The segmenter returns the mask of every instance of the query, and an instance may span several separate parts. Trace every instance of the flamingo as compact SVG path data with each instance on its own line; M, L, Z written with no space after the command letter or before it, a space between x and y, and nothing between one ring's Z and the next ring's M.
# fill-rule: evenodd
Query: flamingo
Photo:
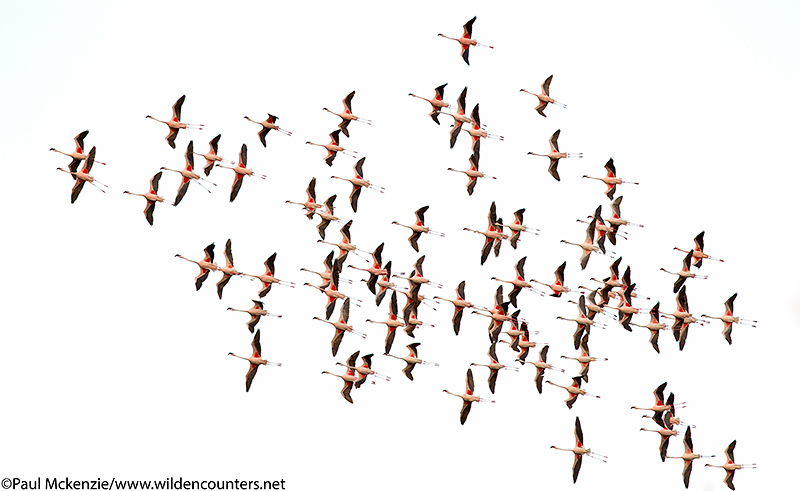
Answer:
M645 328L650 330L650 338L649 342L657 353L661 353L658 344L659 332L669 327L665 324L660 322L659 313L660 302L657 302L650 311L650 321L647 325L642 325L631 323L629 325Z
M287 200L286 199L286 203L295 204L301 205L306 211L305 216L310 220L313 218L315 210L320 209L323 205L316 202L316 195L315 190L316 178L314 177L310 181L306 191L307 195L307 199L304 203Z
M204 258L200 261L196 261L177 254L174 256L196 264L200 267L200 273L195 278L195 282L196 290L199 290L211 271L217 271L218 267L214 262L214 252L215 244L213 243L204 248Z
M475 122L465 114L466 108L466 102L467 88L465 86L457 100L457 109L455 113L450 113L439 110L435 112L452 116L454 120L453 126L450 131L450 148L452 149L454 146L458 136L460 134L463 123L471 124Z
M368 260L359 255L357 251L362 251L352 244L350 228L354 220L349 220L340 230L342 237L342 241L338 243L327 242L327 241L320 239L316 242L335 246L339 248L340 252L339 257L345 256L350 252L352 252L363 259Z
M440 364L422 360L418 358L417 348L422 343L416 342L408 345L409 355L398 357L387 352L383 355L402 360L406 362L406 367L402 370L408 379L414 381L412 371L416 364L439 366Z
M573 482L577 482L578 475L581 467L582 457L585 455L595 458L604 462L606 462L607 457L595 453L589 448L585 447L583 442L584 438L579 418L576 415L574 434L575 432L575 446L571 449L552 446L549 448L559 450L573 452L575 459L572 468ZM593 456L597 454L597 458Z
M222 134L219 134L209 142L209 152L205 154L194 152L192 154L202 156L206 160L206 164L203 169L205 176L208 177L211 171L217 162L223 162L236 163L232 161L227 161L218 155L218 144Z
M659 450L662 462L665 462L670 437L679 435L677 430L673 430L673 426L668 417L666 418L653 418L660 427L658 430L653 430L644 428L640 428L640 431L652 432L660 434L661 440ZM669 409L665 412L669 417Z
M429 234L436 236L444 237L444 233L432 231L429 227L424 225L424 214L430 207L426 205L418 209L415 213L416 220L414 224L410 225L406 225L393 221L392 224L401 226L412 230L412 234L408 240L412 247L417 252L419 252L418 244L417 242L422 233Z
M677 293L688 277L689 278L707 279L708 277L704 275L700 275L690 272L690 268L693 255L691 251L684 257L681 270L677 272L671 272L662 267L660 270L678 276L674 284L673 293Z
M279 318L283 316L280 315L272 314L265 310L263 302L258 300L253 300L254 306L246 310L237 309L230 307L226 310L248 313L251 317L247 324L249 331L253 333L255 327L263 316L274 316Z
M671 404L665 403L664 392L668 382L664 382L657 387L653 392L655 398L655 402L653 406L649 407L641 407L631 406L631 409L639 410L652 411L656 414L661 415L664 411L673 410L673 406Z
M542 117L548 117L543 113L548 104L553 104L567 109L567 105L557 101L550 97L549 90L553 75L551 75L545 79L541 86L541 93L537 94L524 89L520 89L521 92L525 92L534 96L539 100L539 103L535 109Z
M691 435L691 428L687 428L684 438L684 443L685 451L683 455L675 457L676 456L666 456L666 458L675 459L684 459L684 468L682 473L684 485L688 490L690 477L692 470L692 464L695 459L710 457L715 457L715 455L700 455L693 452L693 445Z
M77 135L74 139L76 147L72 153L67 153L50 147L50 151L54 151L70 157L73 159L68 166L69 171L73 173L77 172L80 162L86 160L88 155L83 152L84 146L84 140L90 131L86 130ZM94 162L105 166L107 164L95 160ZM73 178L75 179L78 177L73 174Z
M473 150L478 143L480 138L488 139L486 138L504 140L504 137L499 135L491 134L484 130L480 122L479 111L479 104L476 104L471 112L472 125L467 127L461 126L461 130L466 131L473 139Z
M301 272L302 271L310 272L316 274L321 278L323 282L320 288L326 288L331 280L332 276L333 260L333 252L332 250L324 260L323 263L325 267L325 272L318 272L314 271L304 268L300 268ZM340 282L348 283L352 283L351 281L344 278L339 278Z
M308 283L304 283L304 286L309 286L317 289L323 293L328 297L326 307L326 319L330 319L331 316L335 308L336 299L345 299L349 297L338 290L339 276L343 263L346 259L346 255L340 257L335 261L331 270L331 279L328 284L321 287L316 286Z
M336 356L345 332L349 332L357 335L364 339L366 338L366 334L360 332L353 329L353 327L347 324L349 318L350 298L346 298L341 306L339 319L335 322L315 317L313 319L327 323L335 327L336 331L331 342L332 352L333 356Z
M725 311L723 315L719 317L716 317L703 314L700 316L711 319L718 319L722 321L724 326L722 333L729 345L732 344L731 334L732 332L732 325L735 323L756 327L757 321L753 320L742 319L737 316L733 316L733 309L734 311L733 303L739 293L734 293L725 303Z
M386 268L381 269L382 257L382 252L384 247L384 243L381 243L372 254L373 261L371 266L367 268L360 268L349 264L348 267L358 270L367 272L371 275L366 282L369 289L373 294L376 294L376 286L380 276L389 274Z
M539 229L531 229L523 224L523 215L525 211L525 207L514 212L514 220L506 225L502 225L502 223L497 223L496 225L501 227L501 231L503 226L509 228L512 232L509 239L509 243L511 244L512 248L516 249L521 233L525 232L538 235Z
M604 308L608 302L608 294L611 288L610 286L606 286L602 289L598 289L590 290L585 287L578 287L589 291L589 293L585 295L585 299L586 315L590 320L594 320L595 316L599 313L606 315ZM601 298L601 302L596 302L596 296L599 294ZM573 300L567 300L571 303L577 304L579 303Z
M549 139L551 150L548 154L539 154L528 151L528 155L540 156L544 156L550 159L549 173L558 181L560 181L560 177L557 170L559 160L563 158L583 158L583 153L568 153L560 152L558 145L558 139L560 135L560 129L557 129Z
M329 134L331 141L327 144L321 144L308 141L305 143L325 148L329 152L324 160L327 164L332 167L332 163L338 152L342 152L344 154L355 158L357 152L344 149L344 148L339 145L339 136L340 130L336 130Z
M351 355L346 364L338 362L335 364L344 366L357 372L363 376L353 384L357 390L366 382L367 376L371 375L382 380L391 381L391 377L378 373L371 368L373 354L365 355L361 357L363 363L359 366L355 366L355 361L360 353L360 351L357 351Z
M691 251L694 261L693 264L696 268L701 268L703 259L708 259L717 261L724 262L724 260L710 256L704 253L703 249L704 247L704 230L694 238L695 247ZM685 253L689 253L690 251L684 250L676 247L673 249Z
M688 334L689 325L692 323L698 322L698 319L692 316L689 311L688 300L686 293L686 288L684 285L676 296L677 308L675 312L670 315L676 319L672 327L672 329L675 340L679 342L679 350L683 350Z
M440 33L438 36L457 41L460 45L461 49L461 57L463 58L467 65L469 65L469 50L470 46L478 46L487 47L493 50L493 46L478 43L476 40L472 39L472 28L473 24L476 19L476 16L464 24L462 37L457 38L449 37Z
M565 370L554 366L546 362L546 360L549 349L548 344L540 350L538 361L530 362L518 357L516 361L518 361L523 364L531 364L535 366L537 370L535 381L536 387L539 393L542 393L544 377L544 371L548 369L557 370L564 374Z
M566 264L565 260L555 271L555 275L556 279L554 283L550 284L544 283L540 281L533 279L529 280L532 282L537 283L550 288L552 292L550 296L556 297L560 297L564 293L573 291L564 285L564 275Z
M384 267L386 274L381 276L377 281L375 285L377 289L376 296L376 306L379 306L385 296L387 289L393 289L396 285L390 281L391 279L391 266L392 262L388 261Z
M588 382L588 374L590 363L598 361L608 361L608 358L598 358L590 355L588 344L589 336L587 332L580 342L580 348L581 352L580 356L576 357L560 356L564 359L571 359L579 362L582 368L580 373L581 377L584 381Z
M578 310L578 317L574 319L565 318L558 316L556 319L576 322L577 328L573 336L574 346L577 350L581 345L581 339L584 332L588 335L590 333L590 329L594 322L593 320L589 318L586 307L586 300L584 295L582 294L577 302Z
M756 464L736 464L734 461L734 449L736 445L736 439L729 444L724 453L725 453L726 462L721 465L705 464L705 467L712 467L721 468L726 471L726 475L723 481L731 490L735 490L733 482L734 474L736 470L747 468L756 468Z
M613 158L610 158L604 166L607 172L606 176L602 177L592 177L587 175L583 175L583 178L587 178L601 181L606 184L607 188L605 193L608 198L612 200L618 184L625 184L623 183L638 185L639 183L627 181L624 181L616 177L616 170L613 162Z
M393 291L390 300L390 312L388 320L383 322L366 319L366 322L383 324L387 325L388 330L385 340L385 353L388 354L392 346L397 328L405 325L404 322L398 319L397 291Z
M485 399L481 397L474 395L474 381L471 368L468 368L466 376L466 388L464 394L456 394L445 389L442 391L453 396L460 397L463 401L462 408L460 412L460 421L462 425L464 425L470 411L472 402L484 402L493 403L496 401Z
M351 121L359 121L371 125L373 121L358 117L353 114L351 106L352 100L355 94L355 91L351 91L342 101L345 110L341 113L336 113L324 107L323 110L340 117L342 121L338 126L344 135L349 138L350 136L347 127Z
M600 250L599 246L594 244L595 226L595 220L593 219L589 224L586 230L586 240L582 243L573 243L562 239L561 242L580 247L582 250L582 255L580 261L581 269L584 270L592 252L597 252Z
M617 307L609 306L605 306L608 308L613 309L618 311L619 322L627 331L632 332L630 325L633 315L638 314L640 309L632 306L632 299L631 297L636 284L634 284L624 291L622 298L620 298L620 303Z
M327 371L323 371L322 374L329 374L340 378L344 381L344 386L340 393L346 401L352 404L353 402L352 398L350 394L354 384L364 378L361 374L356 374L353 369L347 368L344 375L337 374ZM353 363L347 362L350 364L354 364L354 359Z
M523 321L515 334L514 328L503 332L513 337L510 347L515 351L520 350L516 360L524 363L530 349L536 347L537 343L529 340L530 334L527 322ZM512 324L515 328L516 326L517 319L512 319ZM533 332L538 335L538 330Z
M444 94L444 90L447 84L446 83L435 88L435 95L433 99L429 99L410 93L407 95L424 100L430 103L432 107L432 111L428 114L436 124L440 124L438 117L441 109L451 107L450 104L443 101Z
M385 193L385 188L372 184L363 178L363 165L365 161L365 157L361 157L354 166L355 176L349 179L336 176L331 176L332 179L338 179L349 182L353 185L353 190L351 191L350 198L351 207L355 213L357 211L357 204L362 188L364 187L377 190L381 193Z
M570 410L578 398L578 396L583 395L596 398L600 398L600 396L590 394L581 388L582 375L572 377L573 383L568 386L561 386L549 380L545 381L546 383L565 389L569 394L568 398L564 401Z
M162 175L161 170L151 178L148 192L144 194L135 193L127 191L123 191L123 194L127 194L144 197L147 201L144 211L144 214L148 223L152 226L153 224L153 214L156 202L166 202L169 204L174 204L157 195L159 182Z
M456 287L456 299L452 300L441 297L435 296L433 298L449 302L453 304L455 309L454 315L452 319L453 327L455 334L459 335L461 321L463 316L463 312L465 308L472 308L473 304L470 302L465 300L465 281L463 281Z
M264 121L260 122L252 119L247 116L243 117L246 119L261 126L262 127L258 134L260 140L263 146L266 148L266 141L265 139L268 132L273 129L288 136L292 136L292 133L288 131L281 128L275 124L279 118L271 114L268 114L268 118Z
M223 273L223 277L216 283L218 296L221 300L224 287L226 286L232 276L243 275L235 269L233 262L232 248L231 239L228 239L225 246L224 255L226 261L224 266L218 266L218 270Z
M613 245L616 245L616 235L619 231L619 227L623 225L631 226L641 228L643 228L643 225L630 222L621 218L621 214L620 207L623 197L619 195L611 204L612 216L606 220L610 225L612 230L607 233L609 239Z
M489 314L485 314L477 310L471 313L492 318L488 327L490 341L493 343L497 341L504 322L508 321L512 322L518 316L520 311L518 309L513 315L508 315L508 306L511 302L505 302L501 303L496 303L495 308L491 310ZM498 290L503 287L501 286Z
M189 141L185 155L186 167L181 170L172 169L162 166L160 170L166 170L180 174L182 177L182 182L173 205L177 206L185 195L192 180L196 180L200 186L210 193L211 191L200 183L201 180L206 180L194 172L194 162L193 141ZM215 186L215 183L210 183Z
M217 163L216 166L233 170L235 173L230 196L230 202L233 202L238 195L239 191L241 188L243 180L245 176L254 176L262 179L266 179L265 175L254 173L254 171L246 167L247 163L247 148L246 144L243 144L239 154L239 160L237 165L233 167L225 166Z
M442 288L442 285L431 281L423 276L422 265L426 256L422 255L416 262L413 267L413 271L409 277L396 276L397 278L406 279L409 283L409 290L412 296L416 296L422 284L429 284L438 288Z
M623 283L620 279L619 268L622 258L623 257L618 257L609 267L611 273L609 277L602 280L591 278L590 279L604 284L604 286L608 286L612 288L617 288L623 286Z
M418 327L422 326L435 327L433 324L427 323L421 321L417 318L416 307L414 307L413 311L409 312L408 319L404 321L406 326L403 331L411 338L415 338L413 331Z
M500 363L496 353L496 342L493 342L490 346L488 353L487 353L490 359L490 363L488 364L470 363L470 366L484 366L490 369L490 373L488 383L490 391L494 394L498 374L501 369L516 371L518 371L518 368L504 365Z
M320 236L323 240L325 237L325 231L330 222L340 220L334 216L334 203L337 195L331 195L324 203L324 211L314 210L314 211L321 219L320 223L317 225L317 229Z
M265 269L265 273L258 275L251 275L246 273L242 273L243 276L251 277L260 280L264 286L263 287L258 294L261 299L270 291L273 284L282 284L294 288L295 284L294 283L278 279L274 276L275 270L274 262L276 258L277 253L273 253L264 263Z
M669 397L667 398L666 405L670 407L670 409L662 414L664 422L673 425L684 425L688 427L695 428L695 425L683 421L676 416L676 408L681 407L681 408L685 407L685 403L680 403L676 404L674 401L675 398L674 393L670 393ZM662 418L661 414L656 413L652 418L658 422L658 418ZM645 415L644 417L649 417Z
M463 230L480 234L485 236L485 242L481 254L481 265L483 265L488 257L494 243L494 248L495 256L498 257L502 241L508 239L508 235L502 233L502 219L497 218L495 201L494 200L491 204L488 216L488 227L486 231L481 231L470 229L465 227Z
M260 329L255 332L253 340L251 344L253 351L251 357L247 358L237 355L231 352L228 353L229 355L246 360L250 363L250 367L246 375L246 392L249 392L250 387L260 365L268 365L281 366L281 363L271 362L261 357Z
M449 168L447 170L465 174L468 178L468 182L466 186L468 194L471 196L477 183L477 178L487 178L496 179L496 177L487 175L479 170L479 161L480 155L478 150L474 150L469 159L470 165L470 169L465 171ZM513 247L516 248L516 243Z
M494 277L490 279L506 283L512 284L514 287L507 297L514 307L517 307L517 295L524 289L530 289L542 295L544 294L533 288L533 287L530 283L524 280L524 267L527 257L525 256L519 260L515 266L516 277L511 280L504 280Z
M172 108L172 118L168 121L163 121L155 118L149 115L145 117L166 124L169 128L169 134L165 138L170 147L174 149L175 147L175 142L179 129L195 129L202 130L204 125L200 124L189 124L180 122L182 105L185 99L185 95L182 95L175 103Z
M94 162L96 148L92 147L80 170L73 171L71 166L69 171L59 167L56 169L65 172L73 176L75 183L72 189L71 196L71 203L75 202L83 188L84 184L88 182L98 188L101 192L105 193L105 190L97 185L101 185L107 188L108 186L97 181L94 177L89 175Z

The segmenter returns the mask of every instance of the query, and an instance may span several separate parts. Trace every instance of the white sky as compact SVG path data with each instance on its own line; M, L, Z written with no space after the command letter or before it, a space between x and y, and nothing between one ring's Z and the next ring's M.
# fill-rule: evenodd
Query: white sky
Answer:
M1 198L7 263L0 316L0 393L3 393L1 477L286 479L287 489L427 489L537 486L554 489L640 489L645 480L657 489L681 489L681 462L659 462L657 437L637 430L655 425L628 408L652 403L652 390L663 381L688 407L679 412L696 426L695 452L721 456L695 462L691 489L724 489L722 470L702 468L705 463L721 463L723 450L735 438L738 463L758 462L759 469L736 472L737 489L776 488L790 481L790 456L784 452L797 435L784 408L797 399L789 378L791 349L798 344L798 270L788 244L797 240L798 4L794 2L541 2L521 8L513 4L405 2L387 7L373 2L253 2L226 6L217 2L12 2L0 8L0 133L8 169L14 167ZM486 385L487 368L475 367L476 393L498 402L475 405L464 428L457 421L461 402L440 392L462 390L469 362L487 363L486 319L465 313L460 336L452 335L452 307L420 308L420 318L437 326L416 330L420 357L442 364L416 367L411 383L401 374L402 362L382 356L385 328L364 322L387 317L389 298L378 309L352 269L342 275L355 281L341 289L364 301L364 307L351 309L351 324L368 334L366 341L346 334L337 358L329 354L333 329L310 318L324 314L324 296L308 287L276 288L264 299L268 310L284 316L260 322L264 357L285 364L282 368L261 367L249 393L243 391L247 364L226 354L250 355L247 315L226 310L249 307L259 285L238 277L230 281L220 302L214 287L218 274L194 292L195 266L174 258L202 256L203 247L216 242L219 263L228 237L239 271L261 273L263 261L277 251L276 276L301 284L319 279L298 269L318 269L331 247L317 243L316 219L310 224L287 199L300 200L312 175L317 178L317 200L337 193L336 216L354 220L352 241L364 250L385 242L384 259L406 273L425 254L425 276L445 286L422 293L452 297L460 280L467 280L467 299L486 306L495 292L494 276L509 278L519 257L527 256L526 277L551 281L556 267L567 259L566 285L587 284L589 277L605 277L612 259L595 254L580 272L577 248L558 243L562 239L580 242L586 227L574 221L604 204L603 216L610 214L603 185L580 175L602 175L604 163L613 156L620 177L642 183L618 187L624 218L645 225L630 231L628 240L610 248L630 264L639 292L654 300L634 302L646 313L657 299L663 310L674 311L673 277L658 270L680 268L681 252L705 229L706 251L725 263L706 261L701 271L709 280L687 280L689 303L693 314L721 315L724 300L738 291L735 313L759 320L759 329L735 325L731 347L722 339L720 322L693 326L685 350L663 332L658 356L647 343L647 332L627 332L610 320L606 330L594 329L590 346L593 354L612 360L594 365L586 389L602 399L581 398L571 411L564 404L565 391L549 386L536 394L533 367L502 373L492 397ZM143 218L144 199L123 194L144 191L159 166L181 167L186 144L205 153L209 139L221 133L220 154L234 160L242 142L249 146L249 167L268 176L266 181L248 178L234 204L228 202L232 172L217 168L210 176L219 186L210 195L194 185L178 208L158 204L154 227ZM478 183L475 194L467 197L465 177L445 170L468 167L469 136L462 135L453 150L448 148L448 117L440 127L426 116L431 107L408 92L431 97L435 86L448 82L444 99L453 103L465 85L468 109L480 102L482 122L506 141L482 141L481 170L499 178ZM351 187L329 175L351 176L354 159L338 155L331 170L324 163L325 150L304 143L325 142L340 120L321 109L341 110L340 99L355 89L354 113L373 120L373 126L350 123L351 138L341 142L366 157L365 176L388 191L383 195L364 189L356 215L346 201ZM572 354L573 325L554 318L575 316L566 300L520 293L522 316L551 344L550 359L568 374L550 374L559 383L578 373L577 363L557 358ZM525 206L525 224L542 229L541 237L525 236L516 251L505 245L485 266L478 265L482 238L461 228L486 228L486 214L493 200L505 221ZM54 168L70 163L50 147L71 151L75 134L90 129L85 147L98 146L94 176L111 187L106 195L88 185L74 205L68 203L72 181ZM393 380L354 390L352 406L340 397L341 381L321 374L356 350L375 353L373 367ZM573 444L573 418L581 416L586 445L610 458L607 464L586 458L576 486L571 483L571 456L548 448ZM166 146L164 125L145 119L148 114L166 120L176 99L184 94L183 121L206 124L203 131L180 130L175 150ZM407 230L389 224L411 222L414 209L430 204L426 222L447 236L420 238L420 254L409 248ZM562 160L558 183L547 174L547 160L525 154L546 152L548 137L559 127L561 150L584 153L584 159ZM457 44L435 34L460 35L463 23L477 14L472 37L496 47L471 49L471 67L460 59ZM518 89L536 90L548 75L554 75L550 93L570 108L549 107L542 119L534 111L535 99ZM258 142L257 127L243 118L275 114L292 137L270 132L266 150ZM172 200L179 183L175 174L164 174L159 193ZM392 353L402 356L409 339L399 331ZM502 363L512 364L515 353L497 346ZM680 437L670 443L670 456L683 451ZM328 227L328 239L339 240L338 223Z

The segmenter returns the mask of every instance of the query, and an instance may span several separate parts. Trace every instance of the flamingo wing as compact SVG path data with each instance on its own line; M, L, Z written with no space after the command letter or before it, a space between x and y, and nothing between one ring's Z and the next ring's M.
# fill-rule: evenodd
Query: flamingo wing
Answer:
M541 86L542 90L545 95L549 96L549 90L553 75L551 75L545 79Z
M462 408L460 414L460 421L462 425L464 425L470 412L472 402L470 401L466 401L466 399L463 403Z
M258 132L258 136L263 146L266 147L266 137L271 128L265 127L264 127Z
M558 139L560 135L560 128L553 133L549 140L550 147L551 145L551 150L555 151L556 152L560 152L558 145Z
M221 300L224 287L226 286L229 281L232 275L224 274L223 273L223 277L217 284L216 283L218 296Z
M181 201L185 195L188 190L189 185L191 181L190 179L184 179L184 181L179 188L179 189L176 196L176 198L174 203L176 207Z
M77 179L76 177L76 181L72 189L71 196L71 203L74 203L77 199L84 186L86 181L82 179Z
M548 170L549 173L558 181L560 181L560 177L558 173L557 167L558 165L559 159L555 159L551 158L550 160L550 164Z
M331 342L332 352L333 356L336 356L340 345L344 335L344 331L337 328L334 336Z
M246 375L246 392L249 392L252 382L257 372L259 365L251 363L248 371Z
M179 128L170 128L168 134L165 138L171 148L176 149L175 140L179 132Z
M185 95L182 95L174 104L172 107L173 115L173 121L180 121L181 117L181 112L182 104L184 103L185 99Z
M402 371L406 375L408 379L414 381L413 377L412 373L411 373L415 365L414 363L408 363L408 361L406 367L404 367Z
M350 394L353 384L350 382L346 381L344 386L342 390L341 389L341 394L344 398L346 400L350 403L352 404L353 402L352 398Z
M577 480L579 472L581 467L582 459L582 454L575 454L575 458L572 469L573 471L573 482L575 483Z
M218 150L218 144L221 137L221 133L215 137L209 142L210 146L211 153L213 154L217 154Z
M155 207L155 202L153 201L147 200L147 202L144 210L144 214L148 223L152 226L153 224L153 215Z

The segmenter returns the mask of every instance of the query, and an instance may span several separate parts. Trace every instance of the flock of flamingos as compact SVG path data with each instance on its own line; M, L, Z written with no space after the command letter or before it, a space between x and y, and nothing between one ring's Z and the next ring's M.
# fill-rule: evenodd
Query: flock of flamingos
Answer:
M460 423L465 424L473 403L494 402L476 394L472 365L489 368L488 389L494 395L499 370L520 370L501 363L497 351L498 343L506 344L522 367L535 366L535 387L541 394L545 383L567 391L566 407L571 409L580 396L596 397L581 387L588 379L590 363L606 359L590 356L590 333L600 315L617 320L623 329L632 331L632 326L649 330L651 347L659 353L659 332L670 329L682 351L692 324L715 318L722 322L725 341L732 343L732 324L756 325L734 315L735 292L725 301L722 315L694 317L689 310L686 280L706 278L696 273L705 260L723 261L704 253L704 232L694 237L694 248L677 249L685 254L679 271L664 271L675 276L676 310L671 313L660 311L660 301L651 306L648 323L633 323L634 317L647 314L638 298L629 265L620 275L621 257L614 259L608 277L596 280L597 288L567 287L565 275L566 260L555 270L553 282L525 278L526 257L520 258L510 279L492 277L499 282L492 307L481 307L467 300L465 280L457 285L454 298L422 295L423 287L438 286L423 275L424 255L420 256L407 276L392 270L392 261L383 262L383 242L371 254L371 266L363 268L348 264L349 268L367 273L366 285L379 307L388 295L388 315L386 321L364 320L387 325L383 355L406 362L402 372L411 381L416 365L439 365L419 358L420 341L407 344L408 354L401 356L391 353L397 330L401 327L408 338L415 339L414 329L427 324L418 317L419 307L430 301L450 302L454 309L451 325L458 336L465 311L490 318L488 363L473 363L466 369L464 393L443 391L461 399ZM313 319L333 326L332 353L335 358L345 335L367 337L349 324L351 298L340 290L344 268L350 253L362 257L350 238L351 219L342 225L340 242L325 242L327 228L331 222L345 222L334 215L335 194L318 204L314 177L308 185L306 200L286 203L299 204L306 219L320 218L317 227L321 241L335 248L324 260L324 271L303 270L320 276L321 285L303 284L318 290L326 297L324 315ZM192 141L187 144L184 169L161 168L151 179L146 193L123 192L145 198L144 216L153 226L155 205L164 202L178 207L193 182L210 192L208 176L216 167L234 171L229 200L235 201L247 177L266 178L247 167L247 146L243 143L236 162L217 155L221 134L210 140L208 153L195 152ZM547 362L549 345L540 346L536 361L527 360L530 350L544 343L536 343L518 308L518 296L524 289L539 295L566 298L578 308L576 318L557 318L576 324L572 342L579 355L560 357L578 361L571 384L561 385L544 378L547 370L566 372ZM675 415L684 403L676 403L674 394L665 397L666 381L655 388L653 406L631 408L652 412L653 427L640 430L658 433L660 459L683 459L683 482L688 489L693 460L710 456L694 453L690 426ZM445 101L446 84L436 87L432 98L408 94L428 102L430 118L438 125L443 114L453 119L449 142L452 149L463 131L472 139L469 170L447 169L467 175L467 193L471 196L480 178L495 179L479 170L481 139L504 137L487 133L480 121L478 103L467 116L465 87L454 105ZM619 186L632 183L618 178L613 159L608 160L604 177L582 176L604 182L612 214L603 218L601 205L589 217L583 242L564 242L580 247L580 268L585 269L592 253L607 255L606 238L612 247L625 235L624 227L642 227L621 218L622 195L614 199ZM220 300L227 283L235 276L246 276L260 281L259 299L265 298L274 284L296 286L275 276L276 253L265 260L263 274L240 272L235 268L231 240L226 241L223 263L215 263L215 244L208 244L201 259L177 256L200 267L194 286L199 290L212 272L222 273L215 286ZM497 256L504 241L515 250L522 233L538 233L523 223L525 209L517 210L512 221L504 223L493 202L488 212L486 230L463 229L485 236L479 262L483 265L492 252ZM75 137L75 149L71 153L50 149L72 158L68 169L58 168L74 179L70 201L75 202L87 182L103 192L108 188L90 174L96 161L95 146L85 153L84 141L89 132L85 130ZM373 379L391 380L373 369L373 354L362 355L357 351L337 363L342 373L323 372L343 379L342 398L353 404L352 391ZM325 162L330 167L339 153L357 158L357 153L341 146L341 135L350 138L351 122L372 123L352 113L353 91L344 98L342 113L324 109L342 120L327 143L305 142L326 149ZM249 313L248 328L253 334L250 357L229 354L249 362L244 387L248 392L260 365L279 365L262 357L260 329L255 329L262 317L271 316L261 300L253 300L253 308L232 310ZM576 416L574 428L575 443L572 448L550 447L573 453L572 477L577 480L583 456L604 460L608 459L586 447L580 420ZM352 178L333 176L352 184L349 203L354 214L363 188L385 191L364 178L365 157L357 160ZM425 225L426 206L421 206L410 224L392 223L410 229L409 244L418 253L422 236L444 236ZM182 95L173 106L171 119L162 120L147 116L168 126L167 144L174 149L180 129L202 129L203 125L181 122ZM530 155L548 157L550 176L559 181L558 164L561 159L583 157L580 153L564 153L558 147L559 129L549 137L550 153ZM725 460L721 465L705 465L725 469L725 484L732 490L735 470L756 466L734 463L735 440L724 450ZM473 17L463 26L463 34L457 38L438 35L458 42L463 60L468 64L470 48L484 46L472 38ZM542 83L540 92L528 92L539 102L534 111L544 117L548 105L567 107L549 96L552 74ZM162 171L176 172L182 179L172 202L158 194ZM260 126L258 137L264 148L269 131L293 135L277 125L278 117L271 115L263 122L244 117ZM666 455L671 437L679 436L678 426L685 426L683 455ZM206 160L201 174L195 171L194 155ZM394 284L392 279L407 280L407 289ZM401 312L397 294L406 298ZM661 321L661 316L672 319L671 326ZM505 296L502 282L512 289ZM331 319L340 300L339 315Z

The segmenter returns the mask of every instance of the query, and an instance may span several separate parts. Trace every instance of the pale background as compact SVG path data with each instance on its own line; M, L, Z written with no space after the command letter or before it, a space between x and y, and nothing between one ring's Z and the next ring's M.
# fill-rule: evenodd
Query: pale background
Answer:
M702 465L722 462L722 450L737 439L737 462L758 462L759 469L735 474L737 489L782 489L793 479L789 450L798 434L791 422L797 400L791 357L798 344L796 271L799 4L795 2L9 2L0 9L0 137L7 171L1 199L6 263L0 316L0 477L286 479L287 489L682 489L680 461L658 459L658 436L638 431L656 426L628 407L652 404L652 389L664 381L688 407L678 414L694 424L695 452L718 457L695 462L691 489L725 489L722 471ZM384 259L407 273L418 256L391 220L409 223L420 205L431 205L425 221L446 238L421 237L426 277L445 285L422 293L450 297L462 278L468 299L487 306L497 285L490 277L509 278L519 257L527 256L526 276L552 282L554 268L567 259L567 286L586 284L591 276L606 277L611 258L594 255L583 273L578 266L579 249L558 242L583 240L585 227L575 222L602 204L609 211L602 183L580 178L599 174L613 156L620 177L642 183L620 187L623 217L646 226L612 248L630 265L640 293L654 299L633 304L646 311L659 299L663 310L674 311L673 277L657 270L676 269L696 233L706 230L706 251L725 263L706 261L700 272L711 279L687 281L691 312L721 315L724 300L737 291L736 314L757 319L760 327L734 326L732 346L726 345L720 321L692 326L686 348L680 353L670 333L662 333L659 356L647 343L647 331L626 332L612 320L593 332L593 354L612 359L593 366L586 389L602 399L580 398L571 411L564 406L565 391L547 385L543 394L535 393L533 367L502 373L493 397L485 383L488 369L475 367L476 392L498 403L474 405L466 426L458 424L460 401L440 391L461 392L469 362L487 363L486 319L466 314L458 338L450 326L450 304L441 304L436 312L423 307L420 318L437 325L416 330L420 357L442 364L417 367L410 383L400 371L404 363L382 356L385 328L363 320L386 319L389 298L378 309L352 269L342 275L355 281L341 289L365 301L364 307L351 309L351 324L369 334L366 340L346 335L337 358L330 357L331 327L310 319L323 314L324 295L305 287L275 287L265 299L267 309L284 317L262 319L263 355L284 367L261 367L249 393L243 391L247 364L226 354L250 355L246 316L226 307L249 308L259 286L242 278L232 278L220 302L211 277L198 293L192 280L198 268L173 256L202 257L203 247L231 239L239 271L262 273L262 261L277 251L277 276L301 284L319 279L298 270L320 268L331 247L317 243L316 220L310 224L288 200L302 200L310 177L317 176L317 200L338 193L336 215L353 221L354 244L368 250L385 241ZM221 132L220 154L233 160L244 142L249 148L249 167L268 176L266 181L248 178L234 204L227 202L232 172L217 168L210 177L219 184L211 195L193 184L178 208L158 204L151 228L142 217L143 198L124 196L121 191L145 192L150 177L162 166L182 167L185 145L205 153L208 141ZM433 88L447 82L445 99L453 103L465 85L468 109L480 102L482 120L506 141L482 141L481 169L499 179L479 182L473 196L466 196L466 178L444 169L468 167L469 135L448 149L448 116L437 127L425 114L431 109L407 93L433 96ZM352 123L342 145L366 157L365 177L388 189L385 195L363 190L357 214L348 207L349 184L327 178L351 175L354 158L338 155L331 170L323 163L324 150L303 143L324 141L340 120L320 109L341 110L340 99L355 89L354 113L374 120L373 126ZM571 357L573 324L554 319L574 316L576 308L562 299L520 294L521 315L551 344L550 359L568 374L548 374L560 384L578 371ZM482 238L462 227L485 229L489 204L508 222L517 208L526 207L526 224L542 229L541 237L525 236L516 251L505 244L483 267L478 261ZM48 148L73 150L73 136L89 128L85 146L110 165L94 167L92 174L111 187L106 195L87 185L75 205L68 203L72 180L54 169L70 162ZM358 350L376 353L373 367L393 380L355 390L351 406L339 394L341 381L319 373ZM586 445L610 457L607 464L586 458L577 485L571 484L571 456L549 446L572 446L574 416L581 416ZM206 124L203 131L180 130L175 150L164 143L166 126L143 117L167 118L176 99L184 94L183 121ZM559 164L562 182L547 175L547 159L525 155L547 152L547 138L559 127L561 150L585 154ZM471 67L460 59L457 43L437 37L440 32L457 37L468 19L477 14L472 37L496 47L471 49ZM269 133L265 150L245 116L264 120L269 111L293 136ZM550 93L569 108L548 107L546 120L535 113L534 89L554 73ZM164 174L159 193L172 200L178 185L176 174ZM402 356L410 339L398 332L392 353ZM503 345L497 347L502 362L512 365L514 354ZM672 439L669 455L680 455L683 443ZM338 223L328 227L328 239L339 240Z

